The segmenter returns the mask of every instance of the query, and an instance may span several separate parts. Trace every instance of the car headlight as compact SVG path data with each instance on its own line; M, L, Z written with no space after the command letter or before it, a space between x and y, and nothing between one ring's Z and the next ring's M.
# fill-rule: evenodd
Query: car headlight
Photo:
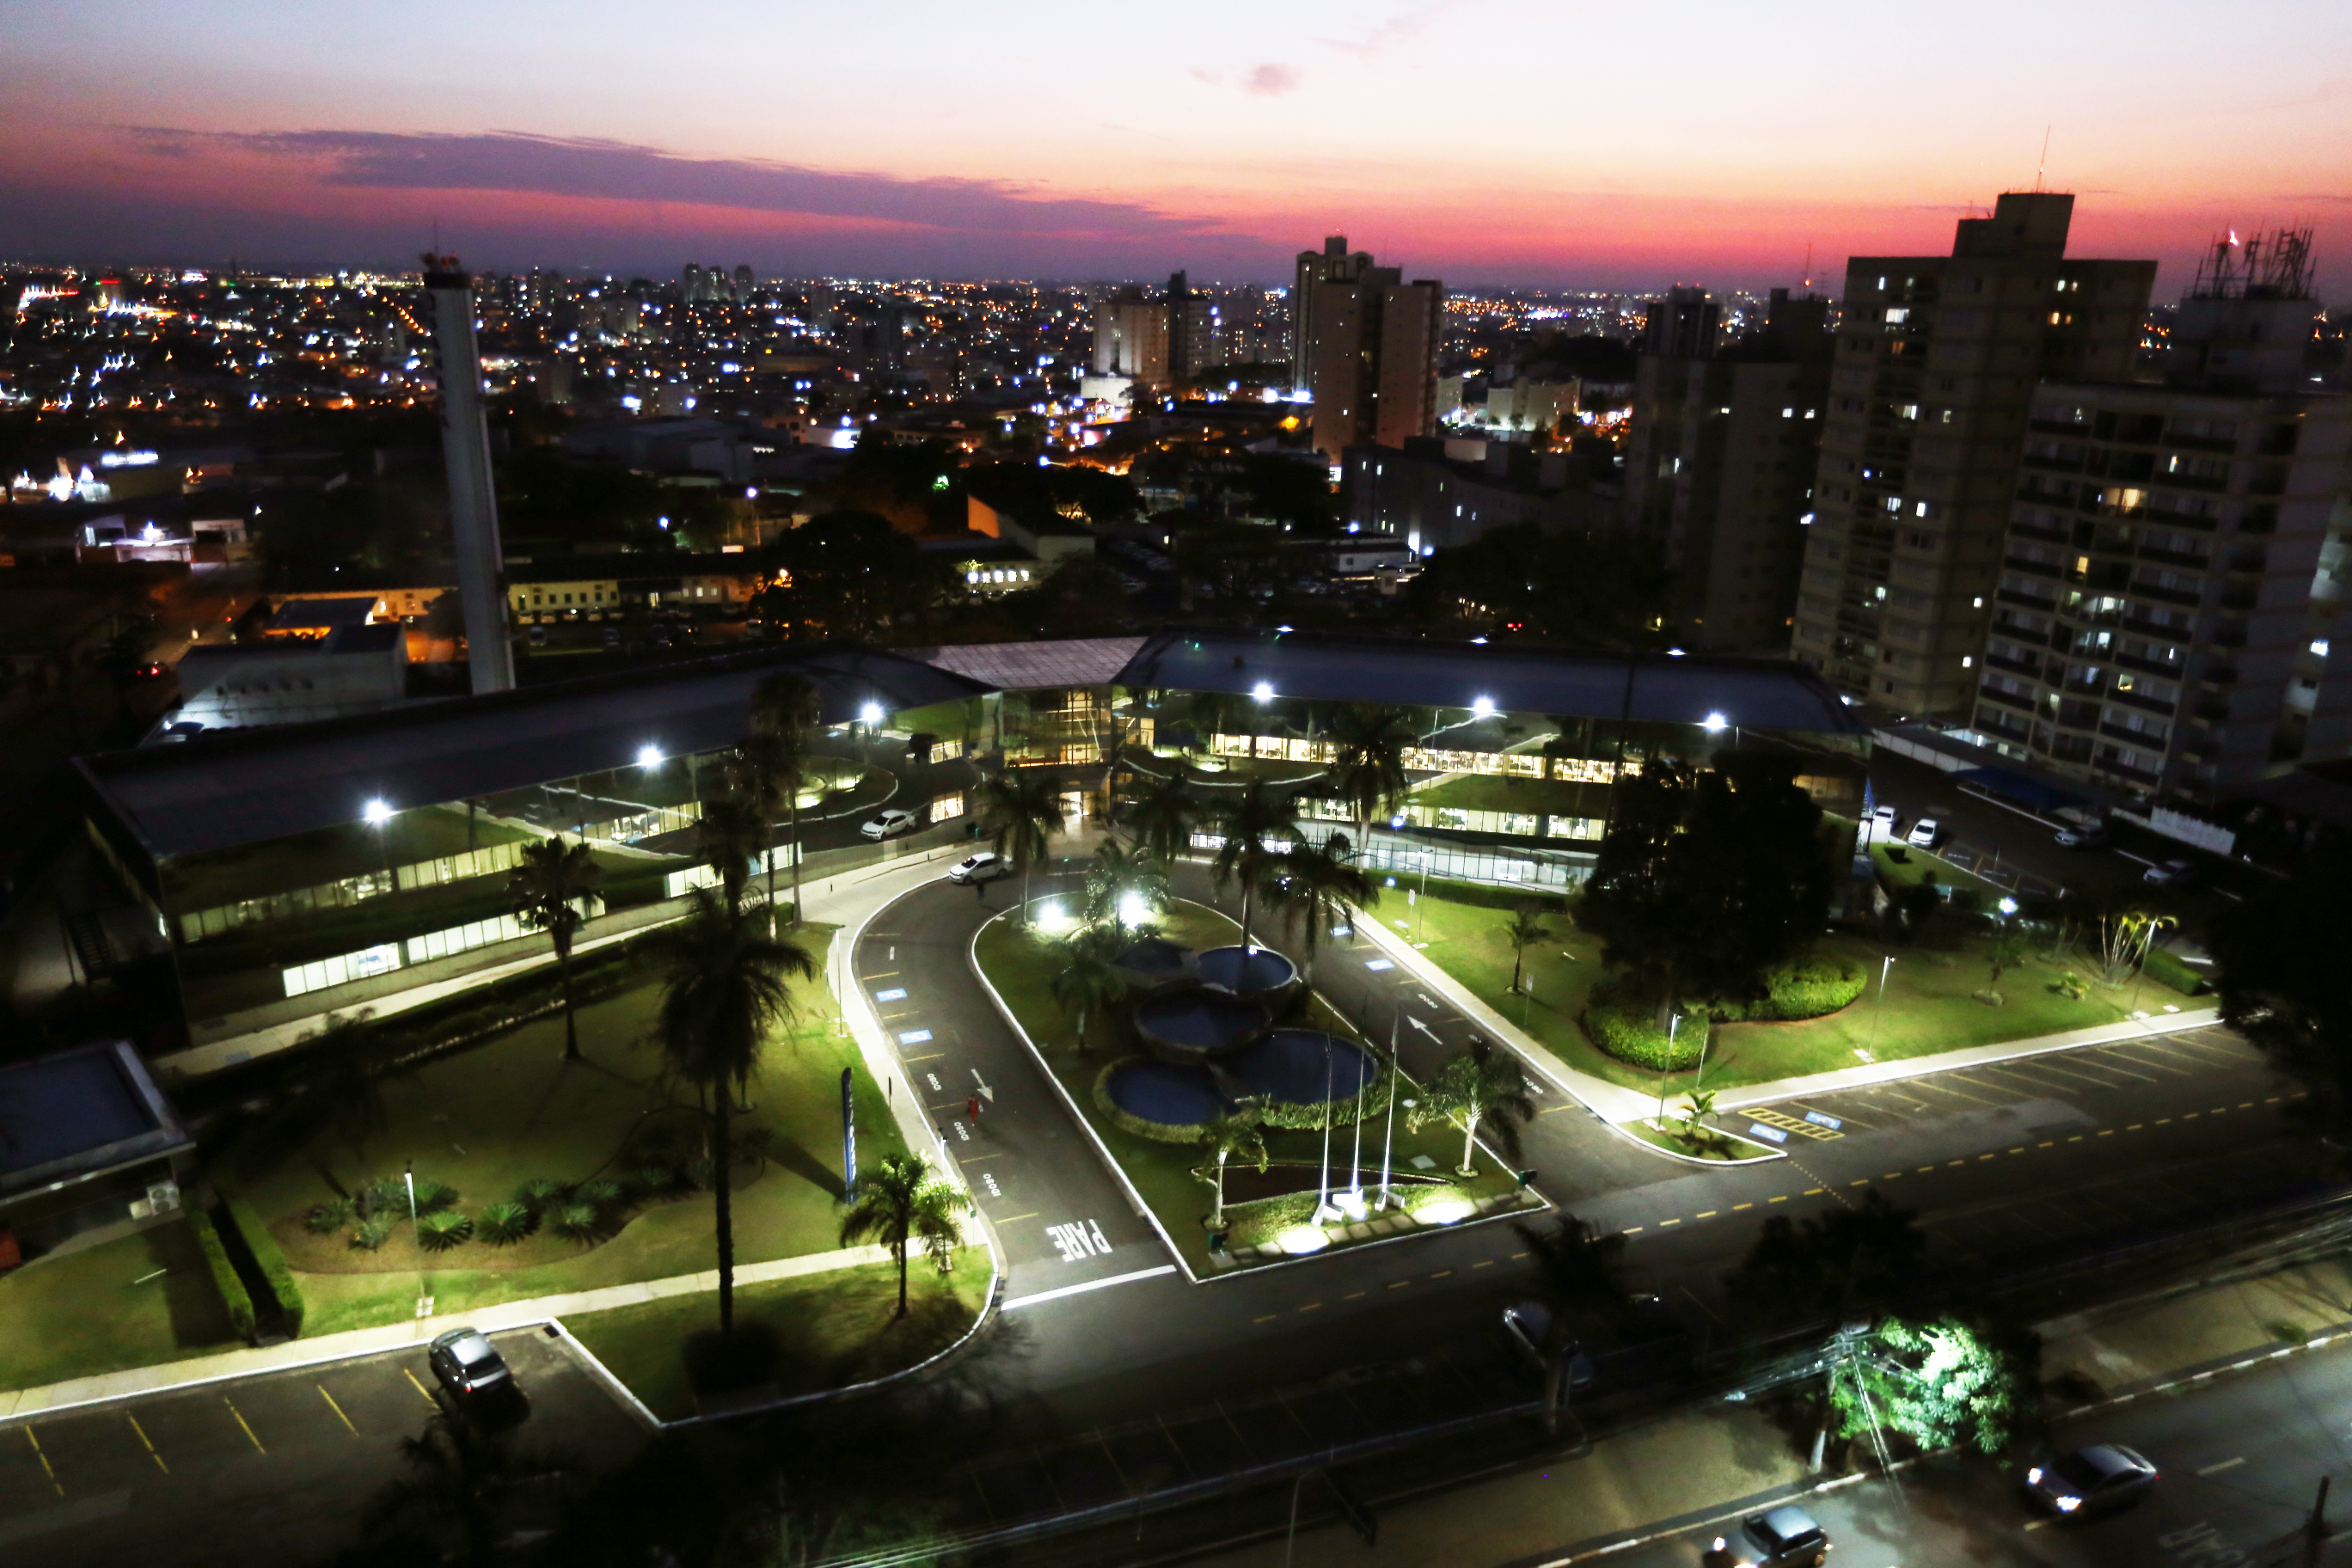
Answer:
M2037 1466L2030 1468L2027 1473L2026 1479L2029 1484L2037 1484L2042 1480L2044 1473L2042 1468Z
M2079 1498L2061 1496L2053 1500L2055 1506L2062 1511L2071 1512L2079 1508L2081 1501Z

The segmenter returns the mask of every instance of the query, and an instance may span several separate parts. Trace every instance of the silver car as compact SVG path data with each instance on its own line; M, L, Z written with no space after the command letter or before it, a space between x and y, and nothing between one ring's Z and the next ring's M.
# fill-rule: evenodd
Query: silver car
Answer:
M437 1380L454 1394L461 1398L475 1397L512 1386L511 1372L487 1336L470 1326L446 1331L432 1341L427 1360Z
M2126 1507L2144 1498L2160 1476L2156 1467L2137 1450L2119 1445L2095 1445L2042 1461L2029 1468L2023 1479L2027 1493L2039 1504L2058 1516L2074 1518L2091 1518Z
M1011 874L1011 866L994 852L983 851L969 857L950 868L946 879L958 884L984 883Z
M1726 1535L1717 1537L1704 1559L1706 1568L1790 1568L1794 1565L1819 1568L1832 1547L1824 1530L1810 1514L1793 1506L1780 1506L1743 1520Z

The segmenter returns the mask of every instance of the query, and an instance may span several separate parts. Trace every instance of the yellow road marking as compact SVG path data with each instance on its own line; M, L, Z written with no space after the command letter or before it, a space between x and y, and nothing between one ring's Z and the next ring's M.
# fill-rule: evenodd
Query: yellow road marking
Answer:
M2252 1107L2255 1102L2253 1101L2240 1102L2239 1109L2248 1109Z
M1352 1300L1359 1299L1366 1295L1366 1291L1360 1290L1355 1292L1349 1293L1343 1300Z
M2145 1124L2131 1124L2126 1127L2126 1131L2134 1131L2144 1130Z
M1850 1182L1850 1186L1858 1186L1869 1184L1870 1178L1857 1178Z
M126 1412L126 1419L161 1470L166 1475L170 1473L169 1468L136 1418L135 1415Z
M911 1065L935 1059L942 1059L947 1053L932 1053L928 1055L903 1058L908 1065Z
M222 1395L222 1402L229 1410L257 1451L266 1455L267 1450L242 1415L226 1396Z
M1621 1234L1629 1236L1641 1234L1644 1227L1637 1226L1623 1228Z
M2072 1135L2065 1141L2069 1142L2084 1141L2084 1135L2076 1134L2078 1135Z
M1751 1202L1733 1205L1734 1212L1738 1212L1752 1208L1755 1205Z
M431 1394L415 1376L413 1371L404 1366L402 1370L404 1374L419 1394L429 1405L436 1404Z
M1411 1279L1402 1279L1390 1283L1386 1288L1393 1289L1403 1288L1411 1283Z
M1523 1259L1528 1257L1528 1253L1525 1251L1512 1253L1510 1257L1513 1260Z
M1300 1312L1308 1312L1318 1310L1322 1307L1323 1303L1318 1302L1303 1305L1297 1310Z
M1886 1173L1882 1179L1888 1180L1900 1179L1905 1173L1897 1171Z
M1038 1217L1038 1211L1034 1211L1024 1214L999 1218L998 1224L1006 1224Z
M66 1496L63 1487L58 1480L48 1460L37 1441L32 1427L28 1425L23 1428L35 1453L60 1499Z
M1445 1270L1436 1271L1428 1277L1433 1279L1442 1279L1451 1276L1454 1271L1450 1268Z
M1680 1218L1669 1218L1660 1222L1661 1228L1683 1223Z
M1802 1195L1820 1195L1826 1190L1821 1187L1805 1189Z
M2189 1120L2198 1119L2205 1113L2199 1112L2183 1113L2181 1120ZM2221 1113L2217 1108L2215 1114Z
M1932 1165L1923 1165L1916 1168L1916 1173L1928 1173L1937 1168Z
M2282 1097L2274 1096L2265 1098L2264 1103L2279 1103Z
M1495 1266L1496 1260L1488 1259L1474 1263L1470 1268L1476 1268Z
M1700 1218L1714 1217L1717 1215L1718 1211L1702 1211L1694 1217Z
M1276 1315L1269 1314L1254 1319L1254 1323L1260 1324L1275 1321Z
M1955 1159L1948 1162L1948 1168L1954 1167L1963 1166L1967 1162L1962 1159Z
M356 1428L336 1401L322 1384L315 1384L329 1406L352 1434L356 1436Z
M1997 1157L1994 1153L1987 1152L1977 1157L1979 1163L1990 1161Z
M1771 1204L1777 1204L1788 1201L1787 1194L1783 1194L1771 1197L1767 1201Z
M2037 1148L2042 1149L2046 1149L2054 1147L2054 1141L2045 1141L2038 1143Z

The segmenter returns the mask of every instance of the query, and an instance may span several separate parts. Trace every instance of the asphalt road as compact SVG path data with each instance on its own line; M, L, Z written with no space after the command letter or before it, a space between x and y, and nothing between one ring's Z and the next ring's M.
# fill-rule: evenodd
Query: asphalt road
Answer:
M421 1347L315 1369L279 1373L0 1426L0 1562L66 1568L148 1561L195 1567L303 1560L347 1545L370 1499L402 1472L397 1440L421 1432L434 1414L433 1377ZM528 1406L512 1439L522 1452L547 1456L574 1471L611 1465L635 1449L642 1431L543 1330L494 1335Z
M2334 1348L2224 1376L2185 1392L2141 1400L2115 1412L2060 1422L2054 1442L2063 1448L2105 1441L2128 1444L2156 1462L2162 1476L2141 1505L2101 1520L2071 1524L2044 1518L2021 1497L2015 1468L1979 1459L1941 1459L1901 1473L1898 1484L1876 1479L1799 1500L1831 1533L1837 1568L1921 1568L1925 1565L1969 1564L1983 1568L2203 1568L2303 1563L2299 1535L2322 1475L2352 1475L2352 1354ZM1612 1568L1692 1568L1722 1525L1709 1520L1639 1548L1607 1554ZM2352 1563L2352 1539L2328 1543L2323 1563ZM2334 1531L2352 1523L2352 1502L2338 1490Z

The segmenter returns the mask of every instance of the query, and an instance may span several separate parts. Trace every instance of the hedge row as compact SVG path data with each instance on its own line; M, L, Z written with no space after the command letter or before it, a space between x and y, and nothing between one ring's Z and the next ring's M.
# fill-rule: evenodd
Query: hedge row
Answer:
M1766 973L1767 994L1751 1002L1716 1002L1708 1007L1713 1017L1719 1022L1803 1020L1824 1016L1845 1008L1858 998L1867 984L1867 972L1853 961L1835 955L1811 955L1777 967Z
M2207 978L2170 952L2160 949L2150 949L2143 961L2142 973L2148 978L2181 994L2190 996L2198 994L2207 984Z
M256 1325L255 1310L249 1295L226 1254L226 1247L208 1215L201 1208L191 1206L185 1211L216 1288L236 1333L250 1342L254 1336Z
M1685 1011L1680 1029L1671 1032L1655 1025L1655 1005L1620 995L1615 988L1605 984L1595 987L1580 1020L1588 1037L1602 1052L1635 1067L1664 1072L1687 1071L1697 1065L1711 1026L1704 1011Z
M299 1338L305 1313L305 1301L278 1244L249 1201L242 1195L229 1195L226 1200L226 1209L262 1272L286 1325L289 1338Z

